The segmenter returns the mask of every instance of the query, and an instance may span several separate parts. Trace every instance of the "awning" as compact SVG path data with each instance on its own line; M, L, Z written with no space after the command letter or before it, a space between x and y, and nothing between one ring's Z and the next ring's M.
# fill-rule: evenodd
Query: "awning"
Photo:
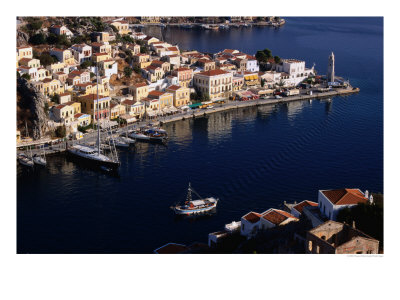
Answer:
M153 111L148 111L146 112L148 116L152 117L157 115L157 112Z
M178 110L176 107L172 106L170 108L171 113L172 112L177 112Z
M132 123L137 121L136 117L133 116L128 114L123 114L125 115L121 115L120 118L125 120L128 123Z

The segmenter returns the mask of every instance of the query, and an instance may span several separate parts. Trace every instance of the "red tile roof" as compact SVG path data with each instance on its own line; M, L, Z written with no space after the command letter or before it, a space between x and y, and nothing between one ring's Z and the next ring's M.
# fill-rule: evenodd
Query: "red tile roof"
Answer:
M125 105L129 105L130 106L135 104L136 102L137 101L127 99L127 100L122 101L121 104Z
M255 223L259 221L261 216L259 213L251 212L247 214L243 217L243 218L249 222L251 223Z
M278 225L288 219L288 217L272 209L273 210L270 210L261 217L273 224Z
M149 98L150 96L157 97L161 96L165 93L157 90L156 90L149 92Z
M74 115L74 118L78 118L86 114L82 113L78 113Z
M357 189L349 189L345 189L327 190L322 192L331 203L335 205L348 205L357 204L361 202L365 203L369 200Z
M214 76L223 74L227 74L229 73L225 71L220 69L213 69L215 70L211 70L203 72L198 73L199 75L208 76Z
M304 207L313 206L318 206L318 203L306 200L303 201L298 204L292 207L295 209L300 213L302 213Z
M86 100L97 100L97 94L90 94L88 95L87 95L79 97L79 99ZM99 100L103 100L102 99L107 97L100 94L99 95Z
M172 85L168 87L167 90L175 90L175 91L183 87L176 85Z
M142 83L137 83L132 86L135 86L136 88L146 86L148 85L144 82L140 82Z

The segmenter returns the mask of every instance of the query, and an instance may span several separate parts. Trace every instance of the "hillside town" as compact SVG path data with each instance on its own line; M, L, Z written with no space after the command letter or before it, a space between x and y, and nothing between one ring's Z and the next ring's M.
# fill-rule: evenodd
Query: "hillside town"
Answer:
M284 59L272 54L268 48L254 53L244 53L239 49L223 49L216 53L204 53L194 50L186 50L139 31L134 25L131 18L74 18L17 18L17 144L22 145L37 140L60 138L80 139L83 135L99 118L104 126L131 124L143 120L157 120L164 116L178 115L227 103L260 99L273 99L302 94L312 94L311 88L326 89L327 77L317 75L313 67L307 69L305 61L290 58ZM333 67L329 81L335 87L346 87L348 83L335 76ZM143 17L139 23L150 23L147 17Z

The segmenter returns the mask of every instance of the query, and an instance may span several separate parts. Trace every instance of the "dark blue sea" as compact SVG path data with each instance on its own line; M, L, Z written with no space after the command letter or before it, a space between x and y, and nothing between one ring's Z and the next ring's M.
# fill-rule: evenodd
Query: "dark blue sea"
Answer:
M201 51L214 52L227 48L236 49L253 54L259 49L270 48L273 54L285 58L305 59L309 68L313 63L321 75L326 73L329 53L335 53L337 75L350 79L353 86L361 87L360 93L345 97L333 97L331 102L316 100L243 109L211 115L207 118L179 122L166 125L170 138L167 146L139 143L136 150L120 151L122 163L119 177L113 177L85 168L67 160L64 156L49 157L47 169L29 171L17 166L17 253L148 253L168 242L189 244L195 241L206 242L208 233L222 229L225 224L237 219L251 210L261 212L271 207L278 207L285 201L317 200L318 189L353 187L383 193L383 18L287 18L287 23L281 28L248 28L213 31L166 28L162 34L166 40L179 44L182 49L196 49ZM221 200L215 215L198 219L176 218L169 208L173 203L184 198L189 180L201 196L216 196Z

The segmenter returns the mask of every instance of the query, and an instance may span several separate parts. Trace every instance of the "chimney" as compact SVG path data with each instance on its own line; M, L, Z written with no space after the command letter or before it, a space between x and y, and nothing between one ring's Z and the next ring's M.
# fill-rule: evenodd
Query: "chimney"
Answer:
M354 219L352 223L352 228L355 229L356 229L356 225Z
M370 205L371 204L375 203L373 202L373 198L372 193L369 198Z
M368 198L369 196L369 193L367 189L364 194L365 198L369 199Z

